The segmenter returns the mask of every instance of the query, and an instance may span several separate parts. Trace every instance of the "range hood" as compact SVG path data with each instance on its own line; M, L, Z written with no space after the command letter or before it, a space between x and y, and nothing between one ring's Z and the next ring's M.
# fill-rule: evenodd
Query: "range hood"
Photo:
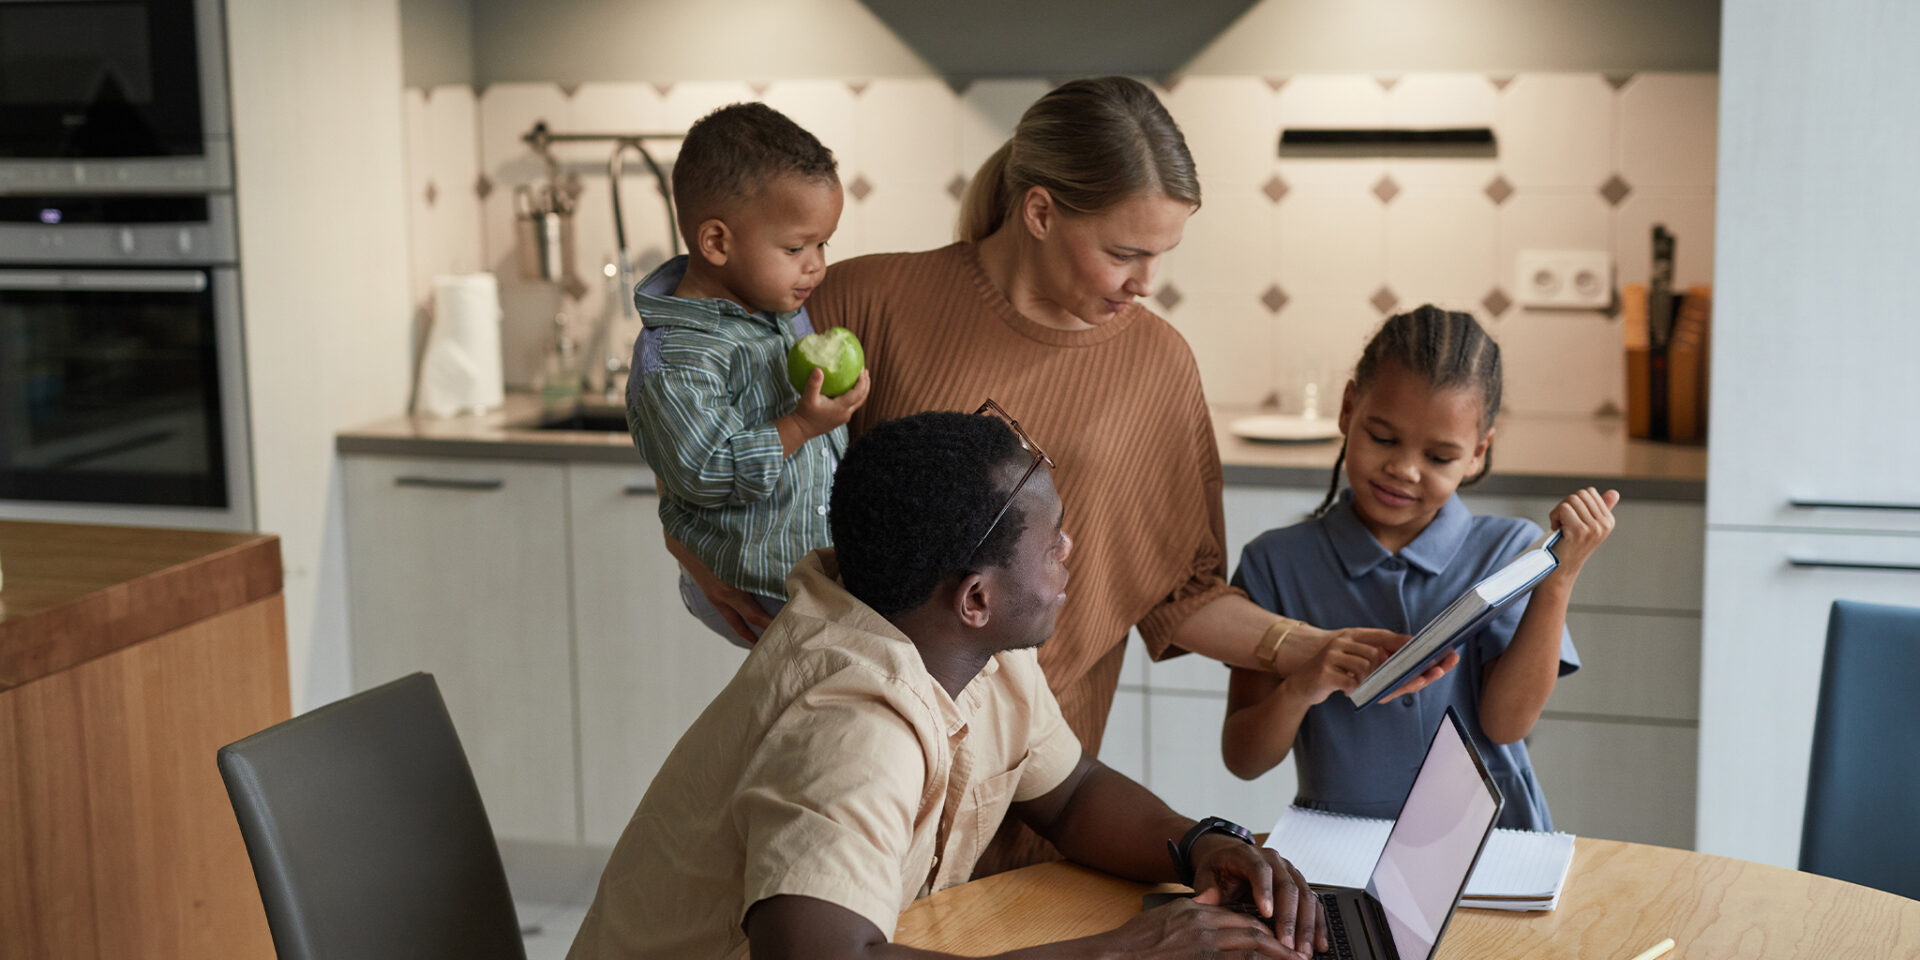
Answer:
M1175 75L1212 40L1255 4L1256 0L1056 0L965 0L961 2L931 2L927 0L861 0L893 33L950 80L1013 76L1059 78L1083 75L1123 74L1159 78Z

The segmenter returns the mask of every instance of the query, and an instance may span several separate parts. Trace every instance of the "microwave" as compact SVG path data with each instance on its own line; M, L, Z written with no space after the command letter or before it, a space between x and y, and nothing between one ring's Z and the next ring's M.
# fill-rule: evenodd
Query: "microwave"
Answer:
M0 193L202 193L233 188L221 0L0 0Z

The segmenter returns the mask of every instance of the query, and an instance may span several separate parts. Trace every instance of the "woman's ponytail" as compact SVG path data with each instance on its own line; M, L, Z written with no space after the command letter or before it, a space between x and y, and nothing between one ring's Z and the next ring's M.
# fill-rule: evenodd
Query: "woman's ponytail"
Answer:
M981 166L967 187L962 200L957 239L966 242L977 242L987 237L1002 225L1011 207L1011 198L1007 196L1006 169L1012 146L1011 140L1001 145Z

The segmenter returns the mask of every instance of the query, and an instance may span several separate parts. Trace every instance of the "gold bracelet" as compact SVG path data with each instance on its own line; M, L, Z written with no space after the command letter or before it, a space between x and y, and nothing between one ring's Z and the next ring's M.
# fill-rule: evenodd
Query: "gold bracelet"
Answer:
M1261 667L1269 672L1277 672L1275 665L1280 649L1286 638L1302 621L1282 617L1267 628L1256 647L1255 656Z

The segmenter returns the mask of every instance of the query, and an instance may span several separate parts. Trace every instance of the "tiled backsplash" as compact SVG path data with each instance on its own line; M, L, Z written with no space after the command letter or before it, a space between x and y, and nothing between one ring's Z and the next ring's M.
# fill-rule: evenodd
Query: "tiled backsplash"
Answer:
M1536 311L1515 306L1515 256L1521 249L1594 249L1613 253L1616 285L1647 280L1651 225L1664 222L1678 236L1677 284L1711 283L1717 84L1714 74L1453 74L1188 77L1158 91L1185 133L1199 169L1206 201L1156 279L1153 307L1180 329L1195 351L1211 401L1251 405L1307 376L1327 381L1342 376L1383 314L1429 301L1475 313L1505 348L1508 407L1525 412L1586 414L1622 405L1621 330L1609 311ZM933 78L720 83L504 84L405 91L416 301L425 308L435 273L490 269L498 273L506 312L505 369L510 383L526 383L537 370L553 317L563 310L582 339L606 303L601 268L614 251L606 185L607 145L566 145L556 152L585 185L576 222L578 272L589 290L577 303L518 273L511 188L544 177L544 167L520 137L541 119L558 132L677 132L717 105L759 98L793 117L837 153L848 200L829 258L936 247L951 240L964 183L1049 84L1040 79L975 82L958 91ZM1498 144L1494 158L1281 158L1276 150L1280 129L1296 127L1492 127ZM664 210L643 164L628 163L621 191L630 246L643 272L669 250Z

